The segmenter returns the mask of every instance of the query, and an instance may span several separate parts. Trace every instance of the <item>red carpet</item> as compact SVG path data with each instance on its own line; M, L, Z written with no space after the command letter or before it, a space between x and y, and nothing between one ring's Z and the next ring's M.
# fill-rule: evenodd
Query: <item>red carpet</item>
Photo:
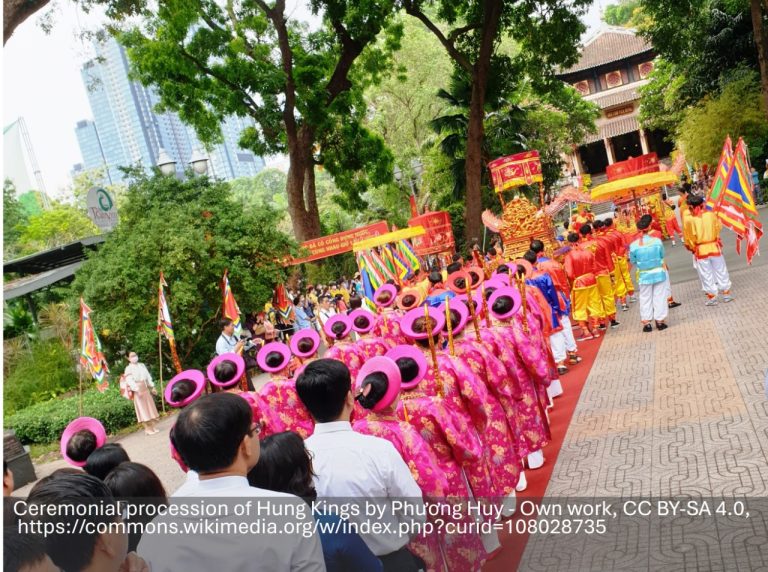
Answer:
M526 498L536 503L544 496L575 408L602 341L602 335L598 340L579 342L579 352L583 359L582 363L570 367L570 371L560 378L565 392L555 400L554 408L549 411L552 440L544 449L545 464L537 470L526 470L528 486L526 491L517 494L517 506ZM508 572L517 570L527 542L528 534L509 534L505 532L499 534L502 547L501 552L484 566L483 572Z

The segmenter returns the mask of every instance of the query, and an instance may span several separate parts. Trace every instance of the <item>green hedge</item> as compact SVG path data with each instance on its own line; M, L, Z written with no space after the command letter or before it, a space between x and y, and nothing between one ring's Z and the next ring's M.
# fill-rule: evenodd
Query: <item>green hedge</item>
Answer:
M4 427L13 429L22 443L26 444L49 443L58 441L68 423L79 416L78 405L79 399L76 395L72 397L56 399L30 406L13 415L5 417ZM103 394L94 389L86 390L83 395L83 415L93 417L101 421L108 433L112 433L136 423L135 409L132 402L120 396L116 381Z
M4 414L7 416L39 402L45 402L71 390L78 386L78 376L74 367L74 360L59 340L50 340L33 342L29 352L22 355L10 366L10 374L3 382Z

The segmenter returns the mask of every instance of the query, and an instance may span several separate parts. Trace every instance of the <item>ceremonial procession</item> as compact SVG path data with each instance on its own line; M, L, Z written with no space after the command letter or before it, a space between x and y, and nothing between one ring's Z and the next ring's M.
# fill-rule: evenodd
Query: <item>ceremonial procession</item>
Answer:
M452 572L527 570L756 570L768 567L768 313L764 293L768 267L760 254L768 192L768 8L760 0L696 2L688 8L647 0L510 2L301 2L124 4L98 0L90 8L68 4L55 24L36 23L5 5L5 61L16 65L20 47L34 40L43 57L72 25L93 58L74 63L87 94L61 96L84 99L94 119L78 120L75 132L82 159L57 191L47 190L28 131L36 131L32 84L10 83L11 113L28 112L5 128L4 172L3 569L13 572L331 571ZM716 34L729 38L729 56L706 42ZM44 150L44 171L58 172Z

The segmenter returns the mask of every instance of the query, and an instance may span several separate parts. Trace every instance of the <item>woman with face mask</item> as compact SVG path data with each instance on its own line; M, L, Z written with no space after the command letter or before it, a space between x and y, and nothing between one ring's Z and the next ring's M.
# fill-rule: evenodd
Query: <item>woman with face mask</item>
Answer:
M129 397L133 401L138 422L143 424L146 435L152 435L160 432L155 426L159 416L152 396L157 394L152 378L145 365L139 362L136 352L130 352L128 359L129 363L125 370L123 378Z

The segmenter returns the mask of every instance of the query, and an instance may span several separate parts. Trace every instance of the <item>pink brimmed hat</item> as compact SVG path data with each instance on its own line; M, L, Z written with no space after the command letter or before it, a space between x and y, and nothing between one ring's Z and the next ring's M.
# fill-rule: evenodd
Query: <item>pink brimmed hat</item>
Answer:
M487 280L482 283L482 287L484 290L491 289L496 289L506 287L508 286L501 277L496 276L492 278Z
M391 405L399 393L402 381L400 371L396 363L390 358L382 356L376 356L365 362L358 374L356 380L356 387L360 390L366 377L371 374L378 372L382 373L387 377L388 385L386 393L381 399L371 410L377 412L382 410Z
M472 292L472 298L474 305L475 312L478 313L482 310L482 297L481 293L479 289ZM468 308L468 302L467 304L468 296L465 294L461 294L457 296L451 301L460 302Z
M188 405L202 395L205 387L205 378L204 373L198 370L191 369L183 371L175 376L169 381L164 393L165 400L170 406L178 408ZM172 401L172 390L175 384L184 380L190 381L195 385L195 389L192 394L183 400L178 402Z
M375 315L366 309L358 308L350 313L349 316L353 330L359 333L364 334L369 333L375 326ZM354 322L359 318L363 318L367 320L367 324L363 327L358 327Z
M517 258L519 259L514 260L514 264L522 266L525 270L525 276L531 276L533 272L533 268L530 262L522 258ZM517 269L515 267L515 275Z
M519 311L521 307L521 295L517 288L511 287L498 288L494 293L493 293L488 301L488 308L490 313L496 318L502 320L507 320ZM493 304L500 298L506 296L512 298L513 302L513 306L511 310L503 314L499 314L493 311Z
M62 434L60 441L60 451L63 458L70 464L80 468L85 466L86 461L75 461L68 456L66 449L71 438L77 433L81 431L89 431L94 434L96 441L96 448L102 447L106 442L107 434L101 422L94 418L90 417L79 417L69 423Z
M472 285L472 277L467 271L459 270L449 275L446 282L447 287L452 291L457 294L465 293L467 289L467 284Z
M394 285L390 284L384 284L377 289L374 293L374 301L379 307L386 308L392 306L395 302L397 295L397 290ZM379 298L382 293L387 292L391 295L390 299L383 303Z
M472 289L476 288L484 278L485 276L483 269L475 265L467 267L465 271L469 274L472 280Z
M352 330L352 322L347 314L336 314L326 321L323 326L323 330L328 337L333 340L341 339L348 336ZM332 330L333 325L337 323L341 323L344 325L344 329L341 334L341 338L338 337Z
M423 294L421 290L413 287L404 288L398 296L396 302L398 308L406 312L421 305L423 302ZM413 297L412 302L409 298L409 303L405 303L405 297Z
M271 343L264 345L259 351L257 355L257 363L262 370L267 372L274 373L281 371L287 367L291 358L291 352L289 348L286 344L279 342L271 342ZM267 365L266 360L267 356L276 351L282 358L281 362L278 366L274 367Z
M510 277L508 273L495 273L492 280L500 282L506 286L509 286L510 282Z
M306 358L310 357L318 351L320 341L320 337L317 331L311 328L307 328L299 331L290 339L290 349L295 356L302 358ZM300 351L298 345L300 341L305 339L308 339L312 341L312 347L309 351L305 352Z
M219 355L211 361L207 368L207 376L209 381L214 385L221 387L229 387L238 382L245 372L245 363L242 357L235 353L230 352ZM230 361L234 363L236 368L235 374L231 379L225 380L220 380L215 377L215 369L217 365L225 361Z
M416 347L409 345L398 345L388 351L384 356L397 363L397 360L403 358L411 358L417 363L418 369L418 374L411 380L407 381L401 380L401 386L403 390L410 390L417 386L426 375L428 371L428 366L426 358L422 352Z
M413 326L416 320L420 318L424 318L424 309L420 307L407 312L400 320L400 326L402 333L412 339L417 340L426 339L429 337L427 332L418 333L413 330ZM435 324L432 330L432 336L436 335L443 330L445 320L445 316L440 314L439 309L429 306L428 310L430 318Z
M454 334L460 333L465 328L470 317L469 311L467 305L463 302L455 298L448 302L450 310L455 311L459 313L459 323L453 329ZM448 324L446 323L444 330L447 332Z

